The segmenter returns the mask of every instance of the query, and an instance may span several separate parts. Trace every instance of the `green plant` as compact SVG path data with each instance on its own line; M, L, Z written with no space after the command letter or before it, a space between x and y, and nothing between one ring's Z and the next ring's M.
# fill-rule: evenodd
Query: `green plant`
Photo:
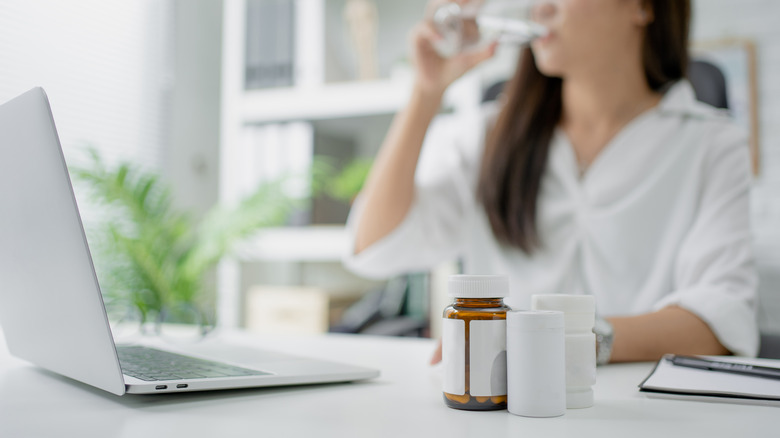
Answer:
M167 310L186 308L194 309L200 322L212 320L213 306L203 292L207 274L224 256L230 253L236 243L262 227L283 224L291 212L302 205L304 199L292 199L284 194L285 179L260 185L256 191L233 207L214 207L198 224L187 214L176 210L173 205L170 190L158 175L126 161L110 167L95 150L91 149L89 153L90 160L87 166L70 168L75 179L88 183L94 202L105 207L108 217L97 229L90 240L96 241L96 262L102 288L107 300L122 302L137 309L143 322L160 315ZM173 321L186 322L183 316L173 315Z
M333 172L329 178L325 190L328 195L335 199L347 202L351 202L354 198L361 190L373 164L373 160L362 158L356 158L345 166L341 171L337 173Z

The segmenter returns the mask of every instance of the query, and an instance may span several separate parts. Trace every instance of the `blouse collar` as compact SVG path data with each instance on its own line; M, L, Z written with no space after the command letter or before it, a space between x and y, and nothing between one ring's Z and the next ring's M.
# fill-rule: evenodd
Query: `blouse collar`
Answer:
M690 116L700 118L718 118L723 116L725 110L720 110L701 102L696 99L694 90L690 82L686 79L682 79L669 86L657 108L659 114L671 116Z

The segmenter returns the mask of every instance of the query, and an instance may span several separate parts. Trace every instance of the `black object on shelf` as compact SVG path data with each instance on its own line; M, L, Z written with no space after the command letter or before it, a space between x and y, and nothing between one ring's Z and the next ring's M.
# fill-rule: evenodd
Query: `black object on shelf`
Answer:
M295 9L295 0L247 0L245 86L246 90L277 87L292 86L294 82L294 71Z

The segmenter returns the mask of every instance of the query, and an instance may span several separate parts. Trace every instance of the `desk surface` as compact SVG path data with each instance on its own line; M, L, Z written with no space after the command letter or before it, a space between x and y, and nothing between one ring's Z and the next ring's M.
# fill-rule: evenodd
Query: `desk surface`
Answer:
M235 332L228 336L234 341L296 354L378 368L382 374L378 379L358 383L145 396L126 395L118 397L53 374L10 356L0 335L0 437L76 436L81 437L270 437L274 436L335 437L498 437L509 436L546 437L569 436L602 438L612 436L649 437L704 437L770 436L780 431L780 408L774 407L659 399L650 398L637 390L637 385L650 371L652 364L611 365L599 368L593 408L568 411L563 417L547 419L522 418L504 411L480 412L458 411L445 407L440 394L441 377L438 370L427 365L434 343L429 340L336 335L302 338L258 338Z

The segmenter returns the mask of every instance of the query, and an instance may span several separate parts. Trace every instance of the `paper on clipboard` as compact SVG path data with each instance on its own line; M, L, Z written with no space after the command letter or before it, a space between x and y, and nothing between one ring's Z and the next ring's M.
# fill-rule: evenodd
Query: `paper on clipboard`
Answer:
M684 367L674 365L669 359L670 356L665 356L658 363L652 372L639 386L641 391L652 393L674 395L676 399L682 396L696 396L696 400L701 400L701 396L714 397L726 399L741 399L770 401L766 404L780 406L780 380ZM739 363L780 368L780 360L739 358L730 356L707 356L707 358L725 362Z

